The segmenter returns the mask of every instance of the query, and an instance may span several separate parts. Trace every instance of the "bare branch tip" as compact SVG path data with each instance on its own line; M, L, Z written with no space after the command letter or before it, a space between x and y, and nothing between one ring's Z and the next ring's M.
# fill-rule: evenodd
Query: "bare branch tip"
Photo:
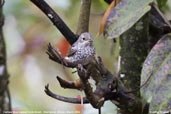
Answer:
M49 84L46 84L45 86L45 90L49 90Z

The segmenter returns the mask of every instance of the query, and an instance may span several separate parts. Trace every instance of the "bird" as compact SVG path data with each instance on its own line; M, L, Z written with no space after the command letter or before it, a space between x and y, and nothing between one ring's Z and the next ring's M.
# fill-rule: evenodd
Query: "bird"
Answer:
M86 65L92 61L92 60L95 56L95 49L93 45L94 40L93 39L93 38L89 32L85 32L81 34L78 39L71 47L67 56L63 58L67 61L71 62L75 64L79 64Z

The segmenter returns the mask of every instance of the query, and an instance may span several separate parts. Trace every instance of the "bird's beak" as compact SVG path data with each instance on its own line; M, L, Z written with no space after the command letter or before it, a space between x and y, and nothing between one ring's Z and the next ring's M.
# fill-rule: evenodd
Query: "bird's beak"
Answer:
M93 41L90 40L87 42L91 43Z
M92 40L88 40L89 43L92 43L94 41Z

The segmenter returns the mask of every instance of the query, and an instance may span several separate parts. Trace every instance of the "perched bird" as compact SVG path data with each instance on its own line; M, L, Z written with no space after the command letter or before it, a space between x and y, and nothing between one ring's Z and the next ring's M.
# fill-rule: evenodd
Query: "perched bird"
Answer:
M66 60L75 64L80 64L85 65L89 63L95 55L95 49L93 45L93 39L90 33L86 32L85 32L81 34L76 42L74 43L69 51L69 54L65 57L63 58Z

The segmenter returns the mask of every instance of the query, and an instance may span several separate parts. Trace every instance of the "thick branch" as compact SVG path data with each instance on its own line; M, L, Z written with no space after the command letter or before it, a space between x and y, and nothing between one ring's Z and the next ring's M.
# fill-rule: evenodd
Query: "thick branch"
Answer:
M119 79L106 69L102 62L101 58L99 56L97 61L98 61L94 67L98 73L98 77L99 75L97 86L95 91L93 92L89 82L88 83L88 78L94 74L94 73L88 71L91 71L90 68L83 66L85 67L84 69L82 65L78 65L78 73L82 83L83 89L86 95L86 98L83 99L84 103L88 103L88 102L95 108L100 108L106 100L111 100L118 108L122 109L121 111L137 114L140 114L142 110L146 112L148 112L148 107L147 107L145 102L143 102L128 90ZM45 89L46 94L52 97L53 98L66 102L73 103L79 103L82 102L78 99L74 98L70 98L57 95L52 92L48 89L48 86L46 86ZM71 88L75 89L74 88L73 84L65 80L58 79L59 82L63 84L62 87ZM144 114L146 113L141 113Z
M1 68L0 73L0 112L1 114L5 112L3 111L11 111L11 103L10 94L8 86L9 81L8 79L9 77L7 69L6 58L7 60L6 55L6 47L4 38L3 34L3 30L2 30L4 22L3 10L2 10L4 2L3 0L0 0L0 70Z
M80 34L84 32L88 32L89 23L89 19L91 6L91 0L81 0L81 6L79 20L77 30L77 34Z
M81 64L79 64L77 69L78 73L79 76L82 82L85 94L86 94L86 98L88 99L90 103L94 108L98 108L99 109L104 103L104 99L102 99L98 96L95 96L93 92L92 87L91 87L89 82L88 81L89 76L87 71L85 70Z
M129 91L117 77L115 77L113 81L116 82L112 84L111 87L115 87L114 90L108 93L110 95L110 99L120 110L119 112L122 114L148 114L148 112L149 104L141 98L136 97L133 93L127 92Z
M134 90L140 86L140 76L142 67L142 63L143 63L147 55L148 51L148 45L149 29L148 14L147 14L141 18L132 28L122 34L120 38L120 43L121 49L120 53L121 59L121 65L120 74L124 75L123 81L126 86L132 88L130 89ZM138 92L137 90L136 95L139 96L140 94L139 90Z
M36 5L43 13L44 11L44 13L51 21L63 35L71 45L78 39L78 36L72 32L69 28L59 16L44 0L29 0Z

